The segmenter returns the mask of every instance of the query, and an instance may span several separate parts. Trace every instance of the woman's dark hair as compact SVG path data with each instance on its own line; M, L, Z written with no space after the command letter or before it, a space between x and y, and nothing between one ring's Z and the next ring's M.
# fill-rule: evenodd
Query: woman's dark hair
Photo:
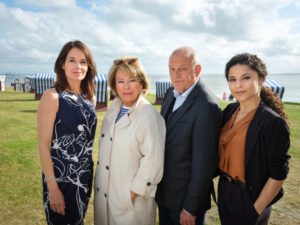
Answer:
M64 91L69 88L69 85L64 71L63 66L66 60L66 58L68 54L71 49L76 48L80 49L84 54L85 55L88 66L88 70L86 74L86 76L82 81L80 87L82 91L82 92L86 97L87 99L92 100L92 99L94 95L94 79L97 73L96 66L92 55L90 51L86 45L82 42L78 40L74 40L76 41L71 41L65 44L62 49L58 56L55 63L54 70L56 74L56 81L54 85L55 88L60 91Z
M268 73L267 72L266 65L258 56L247 53L242 53L244 54L239 54L230 59L230 60L226 65L225 71L225 75L228 82L228 77L230 68L234 66L239 64L242 65L246 65L250 67L250 69L251 69L257 72L259 78L263 81L265 81L265 79ZM284 111L284 105L279 97L270 89L262 85L261 89L260 96L263 102L265 103L272 109L277 113L284 119L287 120L287 116L285 112Z

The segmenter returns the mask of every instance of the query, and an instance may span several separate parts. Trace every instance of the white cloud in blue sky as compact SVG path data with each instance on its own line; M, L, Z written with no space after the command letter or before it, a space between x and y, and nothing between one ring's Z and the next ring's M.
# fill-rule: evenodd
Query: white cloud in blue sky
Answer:
M94 56L99 72L107 73L113 59L124 56L134 56L139 58L149 74L166 74L168 70L168 58L171 52L176 48L183 45L191 46L199 52L204 73L223 73L224 67L229 58L238 53L247 52L258 54L266 63L270 73L300 73L300 2L295 0L225 0L221 1L195 0L105 0L78 0L9 0L0 2L0 72L34 73L39 72L51 72L56 58L61 48L66 42L77 39L81 40L88 45Z

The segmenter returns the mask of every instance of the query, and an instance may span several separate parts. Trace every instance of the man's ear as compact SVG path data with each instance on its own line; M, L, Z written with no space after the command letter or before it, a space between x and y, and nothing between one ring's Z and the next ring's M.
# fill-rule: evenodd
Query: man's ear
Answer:
M202 68L201 65L197 64L199 65L196 65L195 70L196 76L199 77L200 73Z

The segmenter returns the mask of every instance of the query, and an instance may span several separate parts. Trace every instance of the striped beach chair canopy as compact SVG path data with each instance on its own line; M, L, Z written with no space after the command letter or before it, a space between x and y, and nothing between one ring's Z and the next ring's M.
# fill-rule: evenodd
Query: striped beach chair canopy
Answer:
M156 98L161 99L163 99L167 91L172 85L170 79L166 78L162 78L164 79L161 79L155 82L156 88Z
M29 82L30 86L31 89L34 90L35 90L35 75L28 75L26 76L25 77L25 82Z
M94 80L95 88L95 90L96 102L100 102L105 103L107 102L107 89L108 83L107 76L104 74L97 74Z
M284 90L285 92L285 87L277 82L277 81L271 79L269 80L265 80L264 84L263 85L269 88L274 92L276 93L278 97L283 98Z
M0 75L0 91L5 91L5 80L6 76L4 75Z
M35 94L43 94L45 90L49 89L53 86L56 79L56 74L54 73L38 73L34 75L34 84Z
M26 77L32 81L33 89L35 90L35 94L39 95L43 95L44 91L53 87L56 79L56 74L54 73L38 73L31 77L29 76ZM97 102L107 103L107 86L108 85L107 76L104 74L97 74L94 80L95 88L96 103Z

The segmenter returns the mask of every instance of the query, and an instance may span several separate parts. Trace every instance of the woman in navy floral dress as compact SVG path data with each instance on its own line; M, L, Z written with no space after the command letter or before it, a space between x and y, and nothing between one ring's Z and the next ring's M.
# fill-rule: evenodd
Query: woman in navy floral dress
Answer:
M42 166L43 194L44 207L47 221L49 225L76 224L83 224L84 218L91 193L93 172L92 149L97 120L95 109L94 82L94 78L96 74L96 67L91 53L85 44L79 41L73 41L66 44L62 49L57 59L54 67L57 81L52 89L46 90L41 99L38 112L38 124L39 150L41 165Z

